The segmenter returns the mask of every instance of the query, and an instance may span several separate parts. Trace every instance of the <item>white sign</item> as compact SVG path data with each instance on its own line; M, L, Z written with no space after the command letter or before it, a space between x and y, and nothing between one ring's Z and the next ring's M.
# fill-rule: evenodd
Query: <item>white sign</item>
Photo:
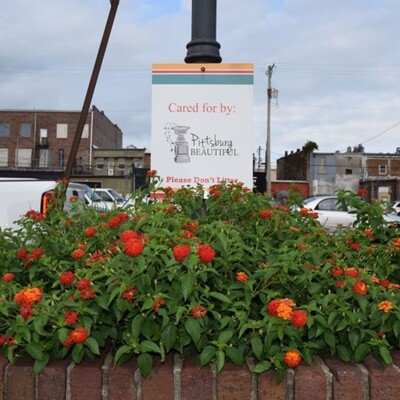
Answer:
M249 188L253 187L253 64L155 64L152 71L152 125L151 166L163 179L162 186L178 187L202 185L207 188L222 182L241 182Z

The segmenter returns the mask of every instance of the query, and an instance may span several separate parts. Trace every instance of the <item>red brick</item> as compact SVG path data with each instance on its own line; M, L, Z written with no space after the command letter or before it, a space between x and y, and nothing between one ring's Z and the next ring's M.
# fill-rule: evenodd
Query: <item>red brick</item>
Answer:
M99 358L94 361L85 361L75 366L71 371L70 378L71 400L80 400L84 399L97 400L102 400L102 371L103 359Z
M258 400L286 400L288 396L287 383L287 374L283 381L278 384L276 380L276 372L272 370L262 373L258 377Z
M4 386L4 382L5 372L6 368L9 363L8 359L5 356L1 355L0 356L0 400L4 400L3 394Z
M28 358L23 358L14 365L9 365L6 370L6 385L4 393L5 393L5 399L10 400L35 400L35 379L33 371L33 361Z
M38 388L37 386L38 398L41 400L61 400L65 399L66 388L67 372L68 365L70 364L70 360L51 360L41 372L38 376Z
M227 363L217 376L217 396L218 400L247 400L251 398L252 382L252 374L246 366L240 367Z
M302 363L295 368L294 388L295 400L326 400L327 396L327 388L326 377L324 372L315 362L309 366L304 363Z
M136 390L134 378L135 372L137 368L136 360L134 359L114 368L113 364L109 366L108 373L108 400L136 400Z
M385 368L375 359L371 356L368 356L364 361L364 365L367 369L369 373L370 391L370 400L398 400L400 395L400 373L392 365Z
M166 361L162 363L159 358L155 357L153 359L153 369L149 376L145 379L143 379L142 388L143 399L148 400L174 400L174 375L173 371L174 359L172 353L166 357Z
M345 362L337 358L332 357L323 358L325 363L328 366L333 377L332 379L333 391L333 400L342 400L346 399L357 400L364 400L367 392L368 394L368 381L366 381L361 369L354 364Z
M213 375L210 366L199 367L196 363L196 356L183 361L181 376L181 400L208 400L212 398L212 383Z

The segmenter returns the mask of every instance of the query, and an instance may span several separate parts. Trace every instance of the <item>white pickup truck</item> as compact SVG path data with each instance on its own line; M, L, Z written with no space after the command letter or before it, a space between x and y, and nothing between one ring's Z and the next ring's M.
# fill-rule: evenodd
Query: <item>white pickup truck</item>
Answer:
M44 181L35 179L23 178L0 178L0 229L16 227L15 221L19 220L28 210L34 210L43 213L50 194L57 187L57 182L53 181ZM68 211L70 207L68 200L71 196L77 197L78 201L82 201L86 204L102 211L106 211L107 209L102 200L91 188L86 185L75 183L69 183L66 195L66 202L63 208Z

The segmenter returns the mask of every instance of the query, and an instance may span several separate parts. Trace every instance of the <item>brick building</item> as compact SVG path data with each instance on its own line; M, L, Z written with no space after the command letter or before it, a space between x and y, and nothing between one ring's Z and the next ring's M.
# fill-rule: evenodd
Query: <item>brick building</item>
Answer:
M0 168L24 170L40 170L63 171L68 159L81 111L20 110L0 110ZM86 119L74 168L74 173L90 172L93 167L93 148L114 149L122 149L123 133L117 125L111 122L105 114L93 105Z

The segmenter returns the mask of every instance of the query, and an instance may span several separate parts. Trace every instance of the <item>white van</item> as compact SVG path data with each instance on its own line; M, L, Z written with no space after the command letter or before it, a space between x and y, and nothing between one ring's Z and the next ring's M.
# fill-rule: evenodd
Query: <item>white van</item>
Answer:
M122 195L115 190L111 188L95 188L94 191L97 195L101 197L101 198L110 210L114 208L125 207L129 205L133 205L135 203L131 200L127 200L122 197Z
M57 186L57 182L53 181L43 181L35 179L25 178L0 178L0 228L18 227L13 223L18 220L30 210L34 210L38 212L45 213L47 204L52 193ZM107 211L107 207L102 200L91 188L86 185L75 183L69 183L66 194L66 201L63 209L68 211L72 208L69 199L74 195L78 200L101 211Z

